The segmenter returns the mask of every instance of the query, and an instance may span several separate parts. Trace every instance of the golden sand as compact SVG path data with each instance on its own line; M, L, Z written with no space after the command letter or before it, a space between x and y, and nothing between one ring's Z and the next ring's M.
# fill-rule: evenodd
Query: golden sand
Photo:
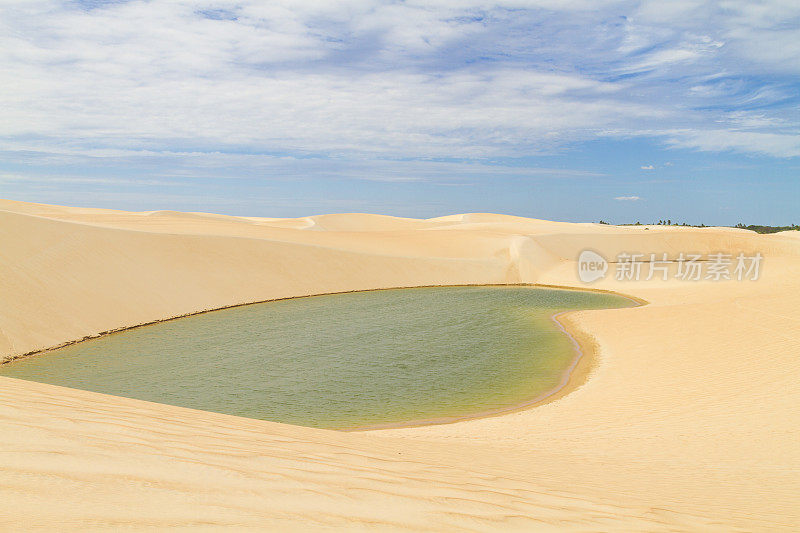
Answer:
M572 313L561 319L585 345L595 345L594 356L573 372L572 386L543 405L501 416L435 426L349 433L310 429L197 411L0 377L0 530L194 527L201 529L322 529L331 526L371 529L544 529L645 531L690 530L795 530L800 528L800 244L799 232L765 235L723 228L633 227L559 223L488 214L460 215L422 220L355 214L279 219L168 212L133 213L0 201L0 358L10 358L117 329L221 307L271 299L334 292L423 285L533 283L578 287L575 260L584 247L613 258L620 252L760 252L765 256L761 279L755 282L601 281L591 287L622 292L650 302L644 307Z

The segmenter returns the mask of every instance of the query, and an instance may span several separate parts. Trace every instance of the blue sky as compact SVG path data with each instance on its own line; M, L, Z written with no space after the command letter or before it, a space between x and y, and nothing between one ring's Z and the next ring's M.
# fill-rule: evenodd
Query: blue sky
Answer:
M368 212L417 217L488 211L559 220L628 222L667 219L710 224L758 223L779 225L800 222L800 5L794 0L702 2L548 0L385 2L365 1L67 1L9 0L0 9L0 197L38 202L135 210L172 209L260 216L298 216L334 212Z

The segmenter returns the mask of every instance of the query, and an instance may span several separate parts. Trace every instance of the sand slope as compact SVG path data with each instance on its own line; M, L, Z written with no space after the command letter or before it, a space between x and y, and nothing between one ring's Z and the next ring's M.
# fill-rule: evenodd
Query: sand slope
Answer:
M618 252L760 252L765 255L763 278L756 282L601 282L596 286L648 299L646 307L575 313L567 318L573 330L593 339L599 349L586 384L551 403L514 414L441 426L343 434L238 418L0 378L0 529L90 529L187 527L243 529L265 527L313 529L345 525L364 528L642 530L792 530L800 527L800 384L800 239L795 231L766 236L728 229L618 227L559 223L488 214L455 215L426 221L357 214L278 219L169 212L132 213L0 201L0 357L9 358L110 330L213 308L288 296L385 287L473 283L540 283L577 286L574 259L587 246L613 259Z

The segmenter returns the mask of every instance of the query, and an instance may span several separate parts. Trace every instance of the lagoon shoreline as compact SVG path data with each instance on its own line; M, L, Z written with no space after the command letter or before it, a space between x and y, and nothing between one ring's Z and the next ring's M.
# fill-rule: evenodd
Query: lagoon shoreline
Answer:
M569 340L573 354L568 364L561 374L558 383L549 389L538 393L531 398L506 406L449 416L445 415L434 418L422 418L354 426L330 427L318 426L322 429L352 432L446 424L475 419L496 416L531 408L568 393L579 385L573 374L577 374L578 370L592 365L594 342L571 332L565 319L569 314L582 311L579 309L566 309L552 314L549 319L561 333ZM195 316L223 310L275 302L345 294L440 288L454 289L459 287L478 288L524 288L613 295L629 301L635 305L646 305L641 300L610 291L550 286L544 286L536 284L497 284L492 285L425 286L421 287L396 287L363 291L352 291L285 298L230 306L219 309L201 311L180 317L174 317L106 332L79 340L67 342L60 346L6 360L1 365L13 365L34 356L44 355L62 348L119 333L172 321L190 316ZM34 378L21 377L12 373L5 376L45 383ZM582 371L580 383L584 381L588 371ZM51 382L61 386L70 386L63 383ZM270 418L260 418L269 422ZM96 390L89 387L84 390ZM126 397L138 397L122 394ZM152 398L147 401L158 401ZM223 409L216 412L227 412Z

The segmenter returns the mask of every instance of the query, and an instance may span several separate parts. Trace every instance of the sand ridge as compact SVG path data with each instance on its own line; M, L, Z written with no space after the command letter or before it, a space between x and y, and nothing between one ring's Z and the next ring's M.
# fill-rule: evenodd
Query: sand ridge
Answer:
M339 291L422 285L533 283L580 287L574 261L582 248L591 248L611 259L621 252L758 252L765 256L762 278L756 282L601 281L595 287L630 294L651 302L645 307L572 313L562 318L573 331L597 344L596 360L584 385L546 405L502 416L438 426L351 433L323 431L213 414L3 378L0 384L0 528L16 531L35 528L90 529L183 527L249 529L264 527L322 529L331 526L378 529L431 529L708 530L792 530L800 527L800 409L800 313L800 240L794 231L769 236L722 228L632 227L561 223L489 214L456 215L424 220L356 214L280 219L169 212L134 213L31 204L0 200L0 357L11 357L120 328L194 312L260 300Z

